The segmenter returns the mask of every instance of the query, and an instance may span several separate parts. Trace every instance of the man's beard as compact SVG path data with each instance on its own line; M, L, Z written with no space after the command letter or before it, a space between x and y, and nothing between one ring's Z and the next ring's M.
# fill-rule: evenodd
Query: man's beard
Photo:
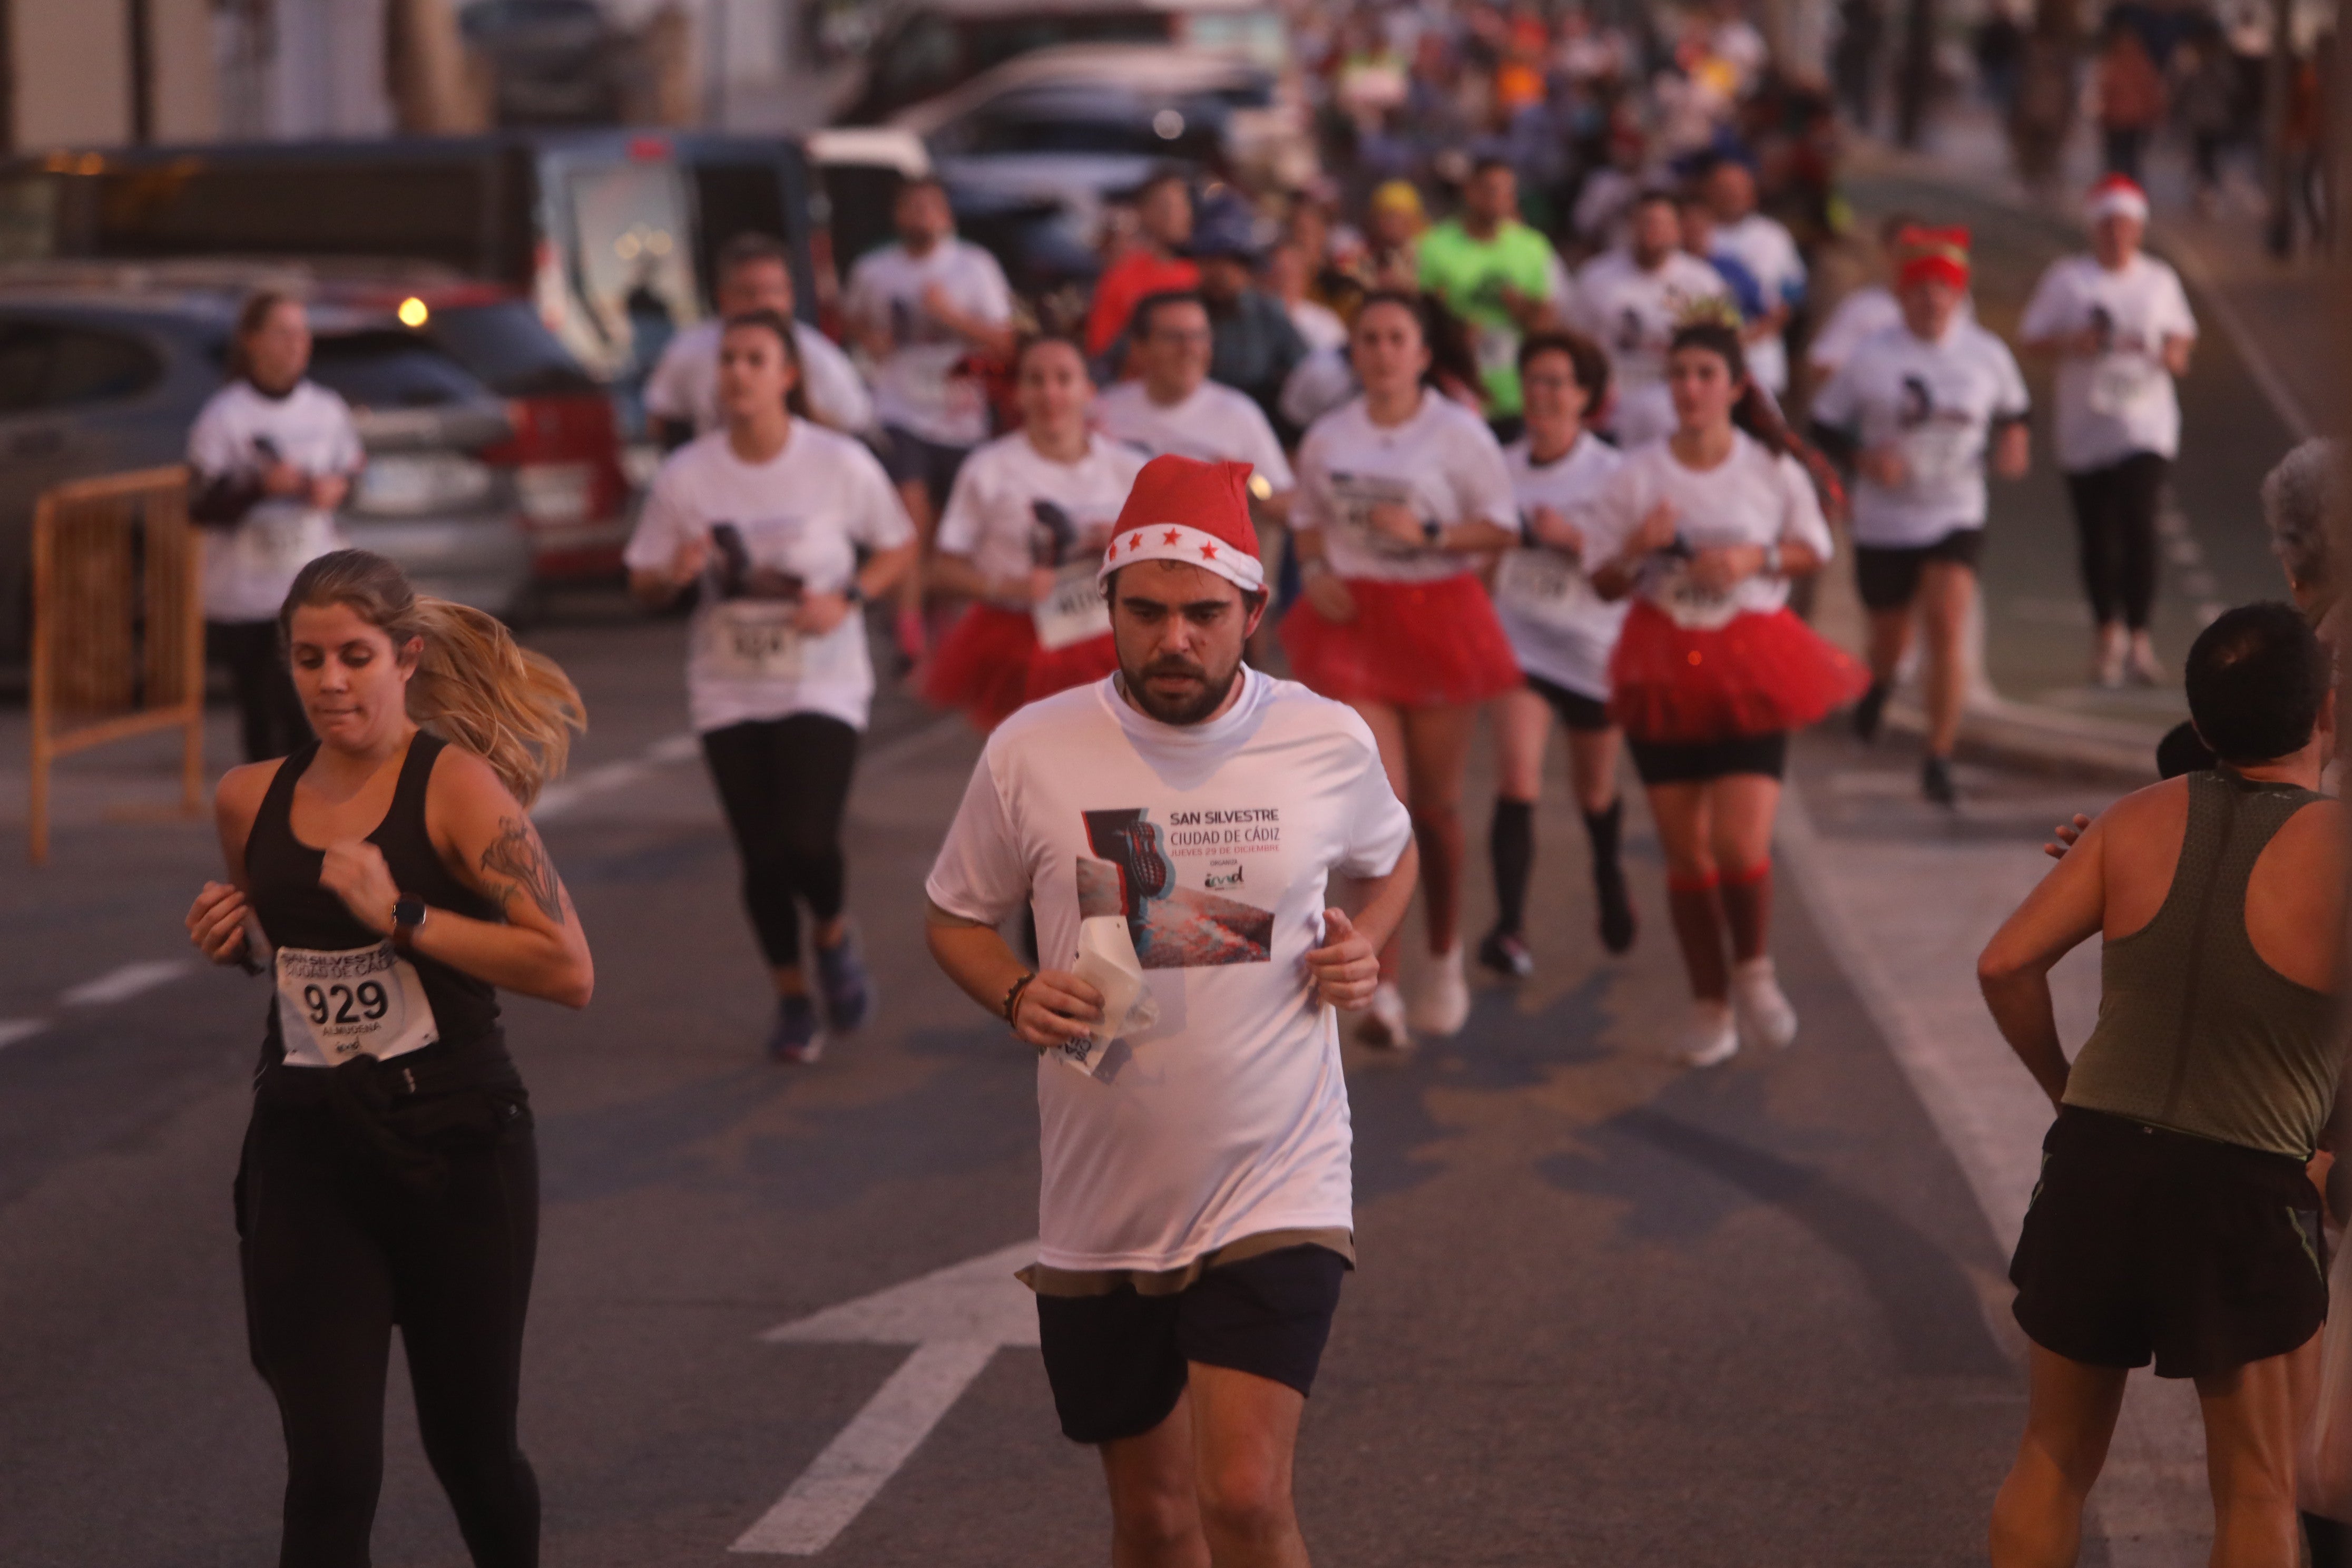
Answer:
M1222 680L1213 679L1202 665L1185 659L1160 659L1134 671L1122 667L1122 680L1137 706L1150 718L1171 726L1190 726L1205 721L1223 704L1240 675L1242 665L1238 659ZM1192 695L1173 700L1155 693L1147 682L1154 676L1183 675L1202 682Z

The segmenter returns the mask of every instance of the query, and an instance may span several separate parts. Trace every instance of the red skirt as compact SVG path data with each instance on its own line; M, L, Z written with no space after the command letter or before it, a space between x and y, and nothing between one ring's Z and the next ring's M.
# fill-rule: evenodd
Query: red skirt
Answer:
M1341 701L1366 701L1409 708L1468 705L1485 701L1522 685L1522 673L1483 585L1473 574L1464 574L1431 582L1346 579L1358 613L1345 624L1328 622L1306 597L1296 602L1282 623L1280 636L1297 678L1320 695Z
M933 649L921 689L924 699L937 707L962 710L983 733L992 731L1027 700L1031 671L1040 651L1031 614L978 602L970 605Z
M1033 702L1063 690L1091 684L1113 673L1118 668L1114 635L1107 633L1052 651L1040 647L1029 665L1024 700Z
M1810 725L1865 691L1870 677L1862 663L1819 636L1786 607L1771 613L1741 613L1719 628L1685 629L1652 604L1636 601L1627 616L1612 658L1611 713L1632 738L1654 743L1687 743L1796 730Z

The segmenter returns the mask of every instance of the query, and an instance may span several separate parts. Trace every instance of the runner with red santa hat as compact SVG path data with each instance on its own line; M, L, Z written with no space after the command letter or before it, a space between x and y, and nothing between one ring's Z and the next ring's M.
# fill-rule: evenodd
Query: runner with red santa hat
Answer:
M1378 953L1409 907L1417 864L1412 827L1365 722L1347 707L1246 667L1242 651L1268 599L1245 489L1249 466L1160 456L1141 470L1099 569L1112 609L1118 672L1027 706L992 734L927 884L929 945L946 973L1036 1052L1042 1153L1037 1261L1021 1275L1036 1294L1041 1352L1064 1434L1098 1449L1110 1498L1113 1562L1131 1565L1303 1564L1307 1559L1290 1494L1296 1437L1353 1253L1351 1133L1335 1013L1366 1005L1380 980ZM1044 964L1023 964L995 927L1034 907Z
M1518 506L1502 451L1479 414L1426 385L1432 357L1420 302L1409 295L1374 291L1358 309L1349 347L1362 395L1316 421L1299 447L1292 530L1305 592L1280 628L1293 668L1309 689L1353 706L1376 736L1392 785L1410 805L1425 869L1426 932L1433 961L1410 1010L1394 982L1394 954L1384 954L1384 978L1365 1032L1375 1043L1403 1047L1412 1029L1453 1036L1465 1023L1470 1005L1460 937L1460 887L1465 844L1459 808L1477 706L1522 684L1517 659L1475 569L1478 557L1518 543Z
M2058 464L2066 477L2078 531L2082 576L2096 625L2092 676L2102 686L2158 682L2164 671L2147 630L2158 581L2156 522L2164 484L2179 443L2180 416L2175 381L2186 373L2199 328L2174 268L2141 251L2149 208L2142 188L2123 175L2108 175L2093 187L2086 205L2092 251L2059 258L2044 273L2021 316L2019 331L2026 350L2055 357L2055 446Z
M1623 726L1666 859L1669 908L1695 999L1683 1057L1694 1067L1723 1062L1747 1043L1786 1047L1798 1025L1769 956L1771 838L1790 732L1859 695L1868 683L1858 662L1819 637L1786 607L1790 580L1819 571L1833 546L1812 482L1748 377L1737 325L1702 318L1680 327L1671 341L1666 368L1677 424L1672 436L1633 451L1604 488L1587 534L1594 589L1605 598L1633 597L1611 664L1612 713Z
M1088 429L1095 390L1083 353L1074 339L1039 335L1022 343L1013 364L1022 428L975 449L960 468L938 531L929 580L934 588L973 599L934 654L923 691L929 701L963 710L984 733L1025 702L1100 679L1117 666L1108 616L1095 577L1107 539L1145 458L1124 444Z

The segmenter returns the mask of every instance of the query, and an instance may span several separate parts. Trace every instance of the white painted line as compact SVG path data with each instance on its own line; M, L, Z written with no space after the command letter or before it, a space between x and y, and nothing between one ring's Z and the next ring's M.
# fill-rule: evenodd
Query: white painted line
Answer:
M998 1346L989 1342L934 1341L919 1346L842 1432L805 1470L782 1500L730 1548L734 1552L812 1555L824 1550L849 1525L918 1447L992 1359Z
M911 1456L1002 1345L1037 1345L1038 1332L1034 1299L1013 1272L1034 1259L1036 1244L1032 1240L1000 1249L769 1331L761 1337L772 1342L871 1342L917 1345L916 1351L770 1510L730 1546L734 1552L808 1555L822 1551L846 1528Z
M2162 235L2163 247L2172 252L2237 350L2249 373L2297 443L2309 438L2318 427L2277 370L2274 363L2215 281L2200 248L2183 234L2168 228Z
M607 763L551 784L542 792L532 811L534 819L544 822L563 815L588 798L632 784L645 777L654 767L680 761L698 754L696 740L691 734L666 738L647 749L640 757Z
M666 738L649 748L646 755L649 762L666 764L695 760L701 755L698 736L691 732Z
M58 1000L68 1006L107 1005L125 1001L168 983L194 969L193 960L134 961L66 991Z
M0 1048L42 1032L47 1026L47 1019L0 1019Z

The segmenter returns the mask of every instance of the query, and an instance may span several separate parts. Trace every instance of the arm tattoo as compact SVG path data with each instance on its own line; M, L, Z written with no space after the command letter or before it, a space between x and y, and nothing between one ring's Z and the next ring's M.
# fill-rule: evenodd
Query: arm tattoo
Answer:
M479 864L484 873L506 879L509 885L498 897L503 910L518 890L525 894L550 921L562 923L565 892L539 837L525 819L501 816L499 836L481 854Z

